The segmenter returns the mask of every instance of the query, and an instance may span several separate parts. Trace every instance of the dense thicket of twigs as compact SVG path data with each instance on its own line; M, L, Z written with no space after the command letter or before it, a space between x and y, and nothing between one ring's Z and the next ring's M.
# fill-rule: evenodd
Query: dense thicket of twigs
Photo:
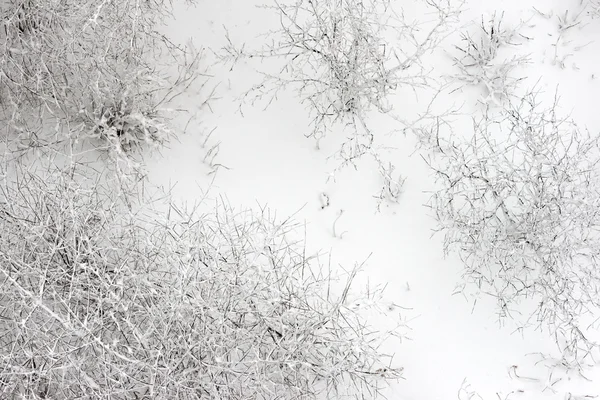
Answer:
M268 210L237 212L223 202L205 213L177 208L167 195L150 199L142 183L112 172L110 166L78 162L77 142L86 142L120 155L141 143L162 144L172 136L166 106L198 79L199 54L191 48L180 49L157 31L171 7L166 1L104 1L0 0L0 117L4 124L0 178L0 393L3 398L32 398L279 399L376 395L381 381L399 377L401 370L391 367L378 345L395 332L376 332L366 321L364 312L377 311L378 289L356 297L349 289L359 266L341 278L305 252L302 241L293 241L294 221L279 222ZM34 154L34 158L17 155Z
M538 306L532 315L525 315L524 323L545 326L556 338L567 361L579 362L598 346L586 333L586 319L598 312L599 303L600 273L597 264L600 254L600 177L598 173L600 150L598 136L578 127L571 119L561 117L556 100L548 109L539 103L534 92L530 92L519 101L512 102L496 113L489 113L473 121L473 133L466 136L449 134L438 125L431 130L430 145L434 153L429 162L433 169L439 186L432 196L430 205L441 231L445 232L445 250L457 250L465 264L464 278L466 283L496 297L503 315L521 319L515 307L521 299L533 298Z
M69 139L93 142L96 146L122 153L139 144L162 144L173 136L166 121L169 114L165 108L174 97L181 93L199 77L198 65L200 54L191 48L179 48L159 32L170 12L171 6L169 0L152 0L148 1L128 0L77 1L73 0L2 0L0 6L0 118L4 125L3 137L18 138L24 148L39 147ZM170 63L179 68L167 68Z
M336 275L306 253L302 242L293 240L294 221L279 222L268 210L236 212L223 202L206 214L178 209L167 197L151 202L147 199L131 207L126 199L132 194L113 190L110 181L86 166L74 164L65 168L41 162L35 170L10 162L0 176L0 309L0 392L3 398L45 398L266 399L313 398L321 393L336 399L352 393L357 397L378 392L381 380L400 377L400 371L390 367L377 347L389 334L375 332L366 321L360 307L379 292L374 291L365 297L355 298L349 288L356 269L336 284Z

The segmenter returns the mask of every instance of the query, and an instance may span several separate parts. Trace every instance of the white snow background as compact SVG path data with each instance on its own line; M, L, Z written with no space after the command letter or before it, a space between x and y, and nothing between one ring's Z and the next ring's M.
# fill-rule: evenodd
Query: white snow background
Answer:
M235 208L268 206L282 219L291 216L305 224L308 249L330 251L333 265L349 268L368 259L356 285L387 284L386 299L400 306L391 315L407 321L409 340L388 345L386 352L395 353L395 364L404 368L404 378L385 392L389 399L409 400L486 399L584 399L600 397L600 369L586 369L585 378L540 360L538 353L556 354L555 342L545 333L532 330L516 331L509 321L499 325L494 300L482 296L473 308L473 298L453 294L460 280L461 264L455 255L443 257L442 234L431 236L436 225L425 206L434 187L431 171L423 160L413 135L384 135L395 128L392 121L374 115L380 136L398 149L384 154L407 180L397 204L384 203L379 213L375 196L383 184L374 164L367 159L332 176L337 161L328 158L340 144L333 131L316 150L315 141L304 137L310 128L307 112L292 92L283 92L268 108L245 106L241 115L236 98L260 79L243 60L233 66L218 64L210 50L217 52L226 44L225 27L234 43L260 46L261 37L278 18L256 7L270 0L206 0L193 7L177 5L173 22L166 33L180 44L192 40L197 48L204 48L213 86L217 85L215 100L202 109L197 108L208 89L179 98L180 103L198 113L177 141L147 162L150 182L171 188L176 200L194 204L207 190L209 199L225 196ZM476 27L480 20L503 12L506 25L524 23L519 32L531 39L508 49L516 55L530 55L531 63L516 72L526 77L525 86L537 83L550 102L558 86L561 110L592 131L600 130L598 99L600 91L600 20L581 15L582 23L565 31L557 48L553 45L559 36L559 15L573 16L583 7L579 0L546 1L538 0L482 1L468 0L453 34L425 59L438 77L457 73L448 54L459 41L459 32ZM478 101L483 94L479 89L466 87L442 98L442 105L463 103L467 114L456 119L457 129L469 126L469 115L481 111ZM394 109L412 116L424 109L428 100L416 98L410 90L400 91ZM214 162L222 165L214 175L203 160L208 149L218 143L218 153ZM394 3L411 11L411 1L395 1ZM329 197L330 205L322 209L322 192ZM333 236L333 225L340 214L336 227L339 238ZM215 129L203 148L205 134ZM374 326L385 326L386 321L373 321ZM427 21L428 16L415 13L417 17ZM184 127L187 117L176 122Z

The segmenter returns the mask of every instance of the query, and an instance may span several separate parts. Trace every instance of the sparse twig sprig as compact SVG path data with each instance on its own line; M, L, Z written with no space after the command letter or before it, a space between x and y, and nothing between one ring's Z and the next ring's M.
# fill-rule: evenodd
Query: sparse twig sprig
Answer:
M367 322L362 305L371 313L389 306L375 307L380 300L381 290L356 291L353 280L361 264L341 275L320 264L317 257L309 255L293 232L298 226L291 218L281 222L270 209L235 211L223 200L203 213L202 204L190 212L172 203L168 196L140 199L133 209L122 201L134 192L113 196L109 182L82 164L60 168L41 162L35 171L6 162L13 169L0 173L0 306L1 398L52 398L245 399L318 398L322 395L357 399L376 395L385 381L401 377L401 371L379 348L394 332L379 332Z
M520 100L509 103L497 114L486 113L482 118L474 120L472 137L460 138L446 131L433 133L437 138L438 150L428 161L434 172L439 186L433 194L429 205L444 235L445 252L456 250L464 262L464 279L467 291L471 287L497 298L501 318L512 317L525 326L534 325L548 330L565 358L575 366L580 365L581 360L593 357L599 347L585 321L599 311L600 303L596 294L600 283L600 274L595 265L600 253L600 237L597 233L600 226L600 177L597 172L600 156L598 137L580 128L570 119L559 115L557 98L550 108L543 108L532 90ZM514 305L532 297L537 306L522 318L510 313Z
M380 192L374 196L377 200L377 210L381 212L381 207L384 202L398 203L406 178L399 174L395 173L396 166L390 162L386 164L380 159L376 157L379 167L379 173L383 181L383 183Z
M212 135L217 128L216 126L204 135L201 146L204 152L202 159L202 161L210 170L207 175L212 175L217 173L220 168L229 169L228 167L223 164L215 161L218 155L220 150L220 146L221 142L217 142L213 144L208 144L209 141Z
M494 104L498 105L511 96L521 79L512 76L515 69L528 63L528 56L519 55L508 58L499 56L500 48L520 45L520 40L529 39L518 32L520 26L513 29L506 28L503 24L504 12L498 17L495 13L489 21L484 21L483 17L480 25L476 34L466 33L461 34L461 45L454 46L459 55L453 57L455 65L460 69L460 73L457 77L459 80L471 85L480 86L484 89L485 93L482 97L482 102L486 104Z
M483 400L483 399L477 392L472 389L466 378L462 382L461 386L458 391L457 396L457 400Z
M474 390L465 378L462 383L458 391L457 396L457 400L486 400L478 392ZM510 400L514 398L519 395L523 394L525 391L521 389L517 389L512 391L507 394L502 394L497 391L495 396L490 399L492 400Z
M568 9L563 13L556 15L557 25L557 30L556 41L552 45L554 49L553 54L552 64L557 65L562 69L566 69L566 63L567 59L573 56L575 52L580 50L593 42L591 40L586 44L574 46L568 46L573 42L567 40L567 33L575 28L582 29L585 25L583 17L585 8L583 8L579 11L570 13ZM567 52L562 49L569 48L571 51ZM576 69L576 64L573 64Z

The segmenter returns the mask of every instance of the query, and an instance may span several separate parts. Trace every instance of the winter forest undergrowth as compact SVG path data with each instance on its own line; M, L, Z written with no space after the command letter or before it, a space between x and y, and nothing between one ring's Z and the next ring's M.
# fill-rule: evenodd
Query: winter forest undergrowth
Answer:
M579 400L600 398L600 119L593 95L600 92L600 2L596 0L405 0L101 0L0 0L0 399L288 399L513 400L524 399Z

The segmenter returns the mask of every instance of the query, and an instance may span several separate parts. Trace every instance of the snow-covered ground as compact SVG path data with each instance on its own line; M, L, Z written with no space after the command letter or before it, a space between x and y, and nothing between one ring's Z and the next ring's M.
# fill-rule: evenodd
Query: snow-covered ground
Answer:
M295 219L305 223L308 249L330 251L333 265L350 267L369 258L357 283L387 284L386 299L401 306L399 318L408 322L407 340L387 346L386 351L395 353L395 362L404 368L404 380L394 383L387 393L390 399L423 400L462 399L584 399L600 397L600 370L592 368L584 372L589 381L540 359L540 354L557 354L553 339L543 332L516 330L509 319L499 325L495 301L482 296L474 307L473 298L453 294L461 278L461 263L455 254L443 257L442 234L432 235L435 223L426 204L434 187L433 175L416 147L416 138L410 134L384 137L396 150L384 153L406 180L397 204L384 202L378 213L376 196L383 182L375 164L367 160L332 174L338 164L329 157L339 145L335 138L325 138L317 150L314 140L305 138L309 125L308 113L292 91L284 92L267 108L246 106L240 114L237 97L259 80L246 61L225 65L214 62L211 50L218 52L226 44L225 27L232 41L258 47L265 38L258 37L277 23L256 7L270 0L220 1L201 1L197 7L178 6L168 34L181 44L189 39L206 50L206 62L214 76L208 85L218 85L215 100L200 110L179 140L147 163L151 182L172 187L176 200L193 203L209 189L209 197L225 196L235 208L270 206L282 219L293 214ZM455 30L434 53L424 57L438 77L457 74L449 55L460 42L460 32L476 29L482 17L503 13L506 26L520 26L518 45L505 47L506 57L528 55L531 62L516 69L514 75L527 77L522 86L538 84L550 102L558 84L561 110L594 132L600 125L596 94L600 92L600 19L591 19L583 12L579 25L560 31L561 18L567 22L583 8L579 0L547 1L535 0L485 1L467 0L460 21L451 27ZM441 105L463 103L467 113L456 118L457 127L469 125L470 114L482 111L476 100L483 94L478 88L465 88L443 96ZM394 108L413 115L428 105L407 91L401 93ZM223 165L212 174L204 159L207 151L218 143L218 153L213 162ZM206 90L179 100L189 109L202 102ZM373 117L381 132L394 130L393 121ZM205 134L216 128L205 144ZM329 204L323 208L325 195Z

